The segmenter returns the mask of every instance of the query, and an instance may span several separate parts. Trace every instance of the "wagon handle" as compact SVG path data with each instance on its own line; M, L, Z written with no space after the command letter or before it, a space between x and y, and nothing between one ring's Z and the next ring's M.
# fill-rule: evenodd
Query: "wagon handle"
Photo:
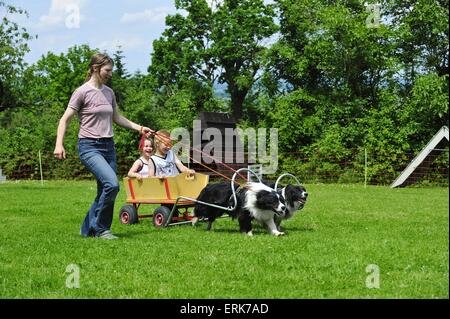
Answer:
M296 182L297 182L298 186L302 186L301 185L298 179L293 175L289 173L285 173L281 175L280 175L276 181L274 188L274 189L276 192L278 188L278 184L281 179L286 176L292 177Z

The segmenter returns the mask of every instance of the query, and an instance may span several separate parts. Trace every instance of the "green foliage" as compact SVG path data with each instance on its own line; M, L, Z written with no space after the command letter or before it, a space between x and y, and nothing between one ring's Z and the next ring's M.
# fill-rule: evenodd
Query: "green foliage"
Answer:
M53 152L56 136L56 131L59 119L63 114L71 95L75 89L83 83L88 69L89 59L93 52L87 45L70 47L66 54L62 53L58 56L50 52L33 65L24 71L21 85L24 90L21 98L29 104L24 107L0 113L0 122L4 124L0 129L1 134L6 137L0 142L0 164L10 176L14 176L14 172L20 167L36 162L38 150L41 150L45 157ZM67 167L77 164L77 146L78 124L75 119L67 130L65 140L65 148L68 153ZM74 171L66 170L65 176L70 176Z
M269 63L263 78L266 88L260 95L264 97L267 93L273 107L264 108L269 112L264 123L280 128L280 150L305 152L307 159L306 163L298 163L295 156L289 155L280 158L282 168L301 173L306 171L343 176L349 176L338 164L352 162L352 170L360 172L364 149L368 152L370 165L368 181L385 183L409 161L405 153L418 152L442 125L448 125L448 20L446 5L449 1L420 1L412 7L409 1L382 1L382 15L379 28L368 28L366 22L368 14L362 2L350 1L307 1L279 0L277 4L280 11L280 39L273 45L268 54Z
M429 73L418 77L411 91L411 95L407 103L406 110L404 114L404 123L420 142L426 142L426 137L436 132L442 125L448 125L449 117L449 112L448 79L448 75L443 76L439 76L435 73ZM423 135L425 138L419 138Z
M317 137L317 133L320 132L322 124L317 116L311 115L311 110L314 109L318 101L309 95L304 90L300 89L286 94L276 100L274 110L269 112L267 119L267 126L278 128L279 132L279 149L282 151L294 151L303 145L308 145Z
M413 6L410 1L391 1L386 1L385 11L392 17L392 23L397 27L399 34L397 41L397 52L405 66L405 71L404 79L408 84L412 85L417 75L421 73L421 69L425 69L425 73L434 72L439 76L448 75L448 41L449 37L448 8L449 4L448 0L432 0L434 1L423 0L415 1Z
M7 5L4 1L0 1L0 12L3 16L0 22L0 112L8 108L13 108L24 104L20 97L20 78L26 65L24 60L24 56L29 50L27 42L35 37L30 35L25 28L18 25L19 24L7 18L9 14L15 14L28 16L27 12L20 8L11 5Z
M154 41L153 46L154 50L149 71L157 88L168 95L174 94L176 90L181 90L195 86L210 94L214 85L226 83L230 98L232 114L238 119L243 117L243 108L246 97L256 80L257 73L261 68L262 55L266 48L262 45L262 41L273 35L278 30L274 22L275 13L272 5L265 5L262 0L246 0L242 1L228 0L218 3L214 11L205 0L178 0L174 2L178 9L183 9L188 13L185 17L180 14L168 16L166 20L167 28L160 39ZM195 101L201 108L205 101ZM208 100L213 100L212 94Z

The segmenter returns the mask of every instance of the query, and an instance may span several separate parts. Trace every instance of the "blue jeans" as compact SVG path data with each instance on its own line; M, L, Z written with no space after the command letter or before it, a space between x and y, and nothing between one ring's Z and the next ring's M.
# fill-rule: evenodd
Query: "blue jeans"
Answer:
M113 138L92 139L90 138L80 138L78 141L78 149L79 157L83 165L96 177L97 183L97 195L87 214L81 227L80 235L87 236L94 236L102 232L110 229L112 222L114 205L116 197L119 191L119 185L116 173L117 164L116 159L115 147Z

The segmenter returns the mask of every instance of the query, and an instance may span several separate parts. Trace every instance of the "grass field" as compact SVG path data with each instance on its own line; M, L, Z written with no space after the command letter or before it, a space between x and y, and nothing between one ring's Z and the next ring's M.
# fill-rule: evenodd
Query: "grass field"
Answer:
M128 226L120 224L117 217L119 208L124 204L125 196L123 188L119 193L112 229L121 239L114 241L79 237L79 227L95 194L95 181L60 181L46 182L43 187L37 182L9 182L0 184L0 298L445 298L449 298L449 188L410 188L393 190L386 187L365 187L358 185L305 185L310 195L305 210L284 224L287 236L277 238L270 236L261 228L256 228L254 238L238 233L237 221L226 218L217 220L211 232L206 232L203 224L196 228L186 224L157 230L152 226L151 219L143 219L140 224ZM373 267L366 271L369 264L379 268L379 288L368 289L365 281L374 276ZM74 271L67 267L72 264L79 268L79 288L68 288L65 280L73 279Z

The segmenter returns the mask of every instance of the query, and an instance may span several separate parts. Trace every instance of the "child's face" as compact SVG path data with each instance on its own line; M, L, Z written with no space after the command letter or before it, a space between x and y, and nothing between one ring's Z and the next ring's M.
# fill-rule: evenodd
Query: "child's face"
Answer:
M158 136L158 151L163 154L167 154L168 152L172 147L172 145L169 137L164 135L165 136L160 135L162 136Z
M150 156L153 150L153 146L151 141L149 140L145 140L144 145L142 150L144 155Z

